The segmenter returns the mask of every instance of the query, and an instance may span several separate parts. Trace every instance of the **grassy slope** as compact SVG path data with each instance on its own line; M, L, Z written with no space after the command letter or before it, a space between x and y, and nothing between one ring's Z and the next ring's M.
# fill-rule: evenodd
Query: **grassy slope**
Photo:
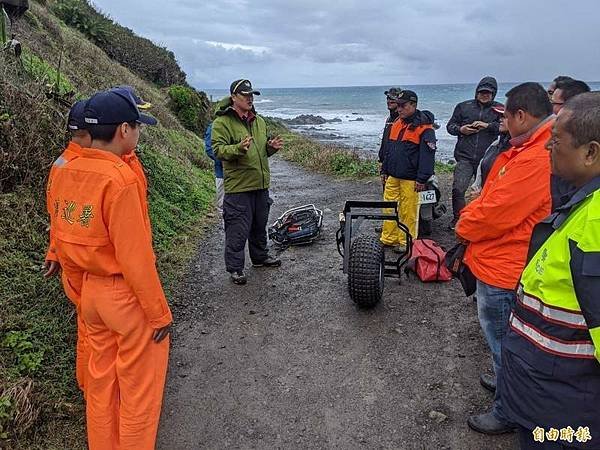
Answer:
M0 447L17 448L84 448L83 403L74 381L74 314L57 280L46 281L40 276L47 240L47 221L44 202L44 176L50 163L62 151L65 110L43 98L44 66L56 66L63 48L63 74L79 96L89 95L96 90L119 84L133 84L154 106L153 112L162 125L143 132L140 148L142 160L148 172L150 187L150 210L160 270L167 292L172 289L193 251L198 232L197 224L213 199L213 178L209 163L202 158L203 144L197 136L185 130L168 109L165 93L109 59L106 54L50 14L44 6L31 2L31 12L18 24L18 34L28 53L42 59L34 64L42 68L36 79L4 66L6 60L0 61L1 82L0 115L8 114L8 133L21 133L0 152L20 152L18 169L25 175L18 179L17 187L0 194L0 339L0 424L7 439ZM18 150L16 143L43 139L42 151L33 154L34 144Z

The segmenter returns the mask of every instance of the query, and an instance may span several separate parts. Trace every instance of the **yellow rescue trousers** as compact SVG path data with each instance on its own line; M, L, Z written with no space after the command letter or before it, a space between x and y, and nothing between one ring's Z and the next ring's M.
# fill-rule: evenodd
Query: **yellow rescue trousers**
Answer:
M415 191L415 186L416 182L413 180L405 180L396 178L389 176L386 181L384 192L384 201L397 201L398 207L400 222L405 224L408 228L413 239L416 239L418 231L419 205L419 193ZM406 238L404 232L401 231L395 221L384 221L383 228L380 240L383 244L393 246L401 245L406 246ZM385 213L391 213L393 210L386 210Z
M89 450L153 450L155 445L167 368L169 348L169 337L157 344L152 338L154 330L149 324L141 305L121 275L101 277L85 273L81 299L81 311L87 334L86 342L89 347L89 361L85 378L86 410Z

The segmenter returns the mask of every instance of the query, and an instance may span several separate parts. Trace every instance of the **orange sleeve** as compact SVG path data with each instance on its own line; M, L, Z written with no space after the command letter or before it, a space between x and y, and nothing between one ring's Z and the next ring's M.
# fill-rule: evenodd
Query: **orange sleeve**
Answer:
M58 259L55 250L55 242L54 237L52 232L52 228L50 228L49 233L50 242L46 253L45 260L46 261L51 261L58 262Z
M140 302L152 328L160 328L172 323L172 315L166 300L157 271L149 233L145 226L141 201L136 184L132 183L124 187L116 196L110 204L108 214L108 225L109 235L115 249L115 257L120 266L124 278Z
M550 204L550 184L549 161L543 161L536 158L519 165L516 165L506 172L502 179L498 180L483 197L479 197L463 209L456 227L457 234L470 242L477 242L497 238L503 235L520 224L536 211Z
M49 230L49 245L45 257L45 261L52 261L59 262L55 251L55 241L52 229L52 218L53 214L52 207L52 201L50 195L50 190L53 177L54 173L54 165L50 170L46 191L46 203L48 215L50 223Z

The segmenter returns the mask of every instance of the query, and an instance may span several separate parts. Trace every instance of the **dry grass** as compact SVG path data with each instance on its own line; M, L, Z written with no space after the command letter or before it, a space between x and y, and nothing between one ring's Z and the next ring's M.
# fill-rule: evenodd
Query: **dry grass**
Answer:
M0 57L0 127L2 131L0 138L0 192L10 192L20 185L41 185L52 162L56 156L54 152L64 146L65 140L66 118L67 110L46 97L44 86L34 80L29 79L28 75L19 63L4 52Z
M19 434L27 433L36 421L39 415L39 408L35 407L34 392L34 381L29 378L23 378L11 383L0 391L0 398L7 399L10 403L13 411L12 420L8 427L19 430Z

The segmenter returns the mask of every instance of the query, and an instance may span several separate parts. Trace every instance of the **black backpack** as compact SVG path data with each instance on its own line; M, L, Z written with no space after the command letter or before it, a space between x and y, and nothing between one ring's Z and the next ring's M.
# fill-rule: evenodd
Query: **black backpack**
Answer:
M286 247L292 245L307 244L313 242L320 234L322 223L323 215L322 211L317 208L312 204L296 207L285 212L268 228L268 235L270 239L280 246Z

